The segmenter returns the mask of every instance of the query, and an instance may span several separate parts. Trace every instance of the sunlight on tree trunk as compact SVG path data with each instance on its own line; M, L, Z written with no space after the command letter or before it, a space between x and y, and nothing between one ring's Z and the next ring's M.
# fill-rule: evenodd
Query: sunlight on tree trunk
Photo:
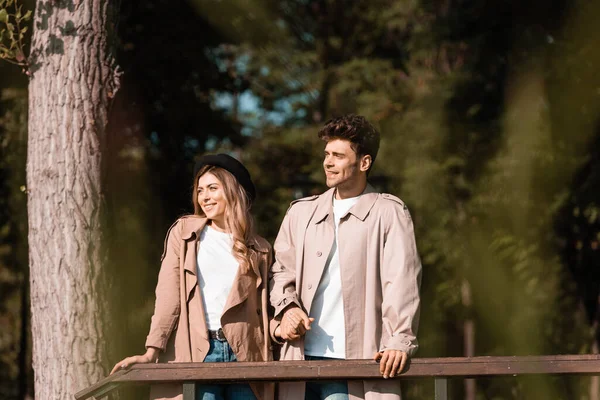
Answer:
M104 366L105 292L103 286L102 219L103 199L101 166L109 104L118 87L118 75L109 50L110 34L113 29L115 2L101 0L74 1L38 1L34 24L34 33L29 62L31 77L29 88L29 127L27 173L33 354L33 365L35 373L35 397L39 399L70 399L75 392L100 380L105 374Z

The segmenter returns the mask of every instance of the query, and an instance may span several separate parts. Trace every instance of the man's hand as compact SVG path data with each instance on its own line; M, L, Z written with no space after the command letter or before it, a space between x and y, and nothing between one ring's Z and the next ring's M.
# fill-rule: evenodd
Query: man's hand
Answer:
M309 317L301 308L294 306L287 309L284 313L279 327L275 330L274 334L282 339L286 341L291 341L299 339L306 331L311 329L310 326L314 319Z
M380 371L384 379L395 376L399 373L402 372L406 364L408 358L407 353L399 350L386 350L382 352L376 352L373 359L380 362Z

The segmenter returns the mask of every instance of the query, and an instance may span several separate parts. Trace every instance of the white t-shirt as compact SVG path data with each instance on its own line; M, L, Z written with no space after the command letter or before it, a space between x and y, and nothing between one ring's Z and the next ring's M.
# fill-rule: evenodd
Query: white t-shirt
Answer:
M202 294L203 303L208 330L217 330L222 327L220 319L239 266L238 262L234 257L232 252L233 244L232 234L218 231L208 225L201 231L199 249L197 257L197 268L198 280Z
M310 316L315 319L305 337L305 355L344 359L346 355L345 350L345 327L342 286L338 248L338 227L340 220L358 200L360 196L352 198L338 200L334 198L333 203L335 234L335 240L331 250L311 307Z

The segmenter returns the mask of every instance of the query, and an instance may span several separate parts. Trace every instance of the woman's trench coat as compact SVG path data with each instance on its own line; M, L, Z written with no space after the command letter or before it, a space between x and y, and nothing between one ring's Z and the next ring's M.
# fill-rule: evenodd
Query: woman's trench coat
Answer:
M198 285L197 268L197 254L200 234L207 220L197 216L187 216L181 218L173 224L167 235L156 291L155 309L145 347L154 347L161 350L158 362L202 362L209 350L208 330L203 308L202 293ZM252 273L236 275L221 318L222 328L230 346L239 361L272 361L272 349L269 336L268 297L268 282L267 275L272 259L271 248L268 242L256 235L249 243ZM182 399L182 384L159 384L152 386L150 399ZM274 395L274 385L270 383L251 383L250 385L259 400L272 400Z

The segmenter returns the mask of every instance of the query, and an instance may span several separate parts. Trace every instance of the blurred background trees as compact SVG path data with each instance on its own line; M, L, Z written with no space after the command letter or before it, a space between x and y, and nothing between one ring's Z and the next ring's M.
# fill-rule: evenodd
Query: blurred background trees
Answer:
M260 191L254 210L260 233L273 241L290 200L324 190L321 168L322 147L315 133L328 118L350 112L366 115L382 132L382 145L372 178L375 185L404 199L412 210L424 272L420 356L502 355L599 353L599 300L600 104L600 30L594 20L600 9L600 1L576 1L358 0L215 1L201 0L128 0L121 5L118 60L124 75L111 112L108 133L106 184L110 268L115 276L112 301L125 306L112 322L116 333L106 341L114 360L142 349L150 316L164 233L175 218L191 211L191 175L194 159L205 152L227 151L246 162ZM0 63L0 202L0 322L0 398L21 398L31 375L25 332L27 270L24 177L26 80L14 66ZM598 398L598 383L591 378L488 379L452 385L455 398ZM432 398L431 385L406 383L406 398ZM124 398L144 398L144 389L123 393Z

